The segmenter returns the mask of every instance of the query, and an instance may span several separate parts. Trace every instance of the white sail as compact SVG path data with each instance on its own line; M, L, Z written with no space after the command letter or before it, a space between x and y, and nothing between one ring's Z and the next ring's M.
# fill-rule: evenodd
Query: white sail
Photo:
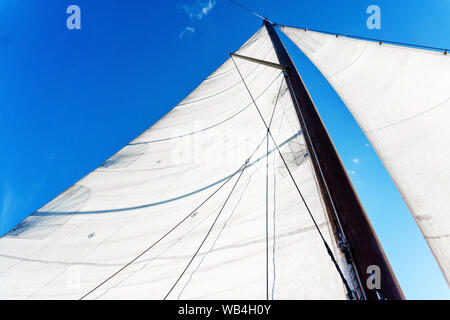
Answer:
M345 289L310 217L277 153L273 141L269 143L269 188L266 194L266 129L233 62L229 59L168 114L99 167L24 221L0 240L0 299L77 299L83 297L87 299L142 298L149 299L265 299L267 292L270 299L345 299ZM236 62L267 123L271 123L271 130L325 238L338 258L339 253L336 247L292 101L281 70L236 58ZM261 29L236 52L242 55L279 63L265 28ZM268 247L266 243L266 196L268 200ZM248 164L239 172L248 158Z
M280 28L303 52L318 68L334 88L355 118L376 151L402 195L420 228L448 282L450 278L450 135L450 56L440 52L431 51L355 39L288 27Z

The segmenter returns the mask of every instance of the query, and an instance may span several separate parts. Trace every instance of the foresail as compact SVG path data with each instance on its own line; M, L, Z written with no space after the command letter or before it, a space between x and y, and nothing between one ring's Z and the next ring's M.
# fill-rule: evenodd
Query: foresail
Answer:
M412 213L448 282L450 284L450 169L449 165L450 161L450 56L443 53L362 40L287 27L280 28L303 52L312 61L334 88L348 108L366 135L391 176Z
M233 62L230 58L168 114L99 167L24 221L0 240L0 299L28 298L95 299L267 299L338 299L345 299L345 289L316 229L271 140L267 148L266 129ZM335 254L339 257L304 138L281 70L237 58L236 63L265 120L282 152L319 227ZM264 26L238 50L239 54L276 63L277 57ZM266 240L266 218L268 222L268 236ZM266 175L267 171L269 184L266 191Z

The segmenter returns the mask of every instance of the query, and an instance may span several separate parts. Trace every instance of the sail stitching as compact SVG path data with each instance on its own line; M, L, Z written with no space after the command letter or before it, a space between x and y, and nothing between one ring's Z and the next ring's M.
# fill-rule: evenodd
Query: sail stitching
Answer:
M251 158L254 156L265 139L264 137L250 156L242 166L227 178L225 182L218 188L198 206L186 216L172 228L159 239L147 248L137 256L105 280L80 298L79 300L83 299L103 285L122 271L129 266L146 253L160 242L176 229L188 219L195 212L201 207L219 191L223 187L239 172L241 172L240 177L245 169L248 165Z
M143 270L149 266L152 262L158 259L165 259L162 256L172 248L178 244L186 237L190 235L211 216L214 212L220 208L220 206L216 207L218 208L213 209L211 213L206 215L199 223L190 230L179 237L176 241L171 244L164 250L156 256L148 259L144 259L139 262L145 263L142 267L135 271L130 272L130 274L116 284L109 288L104 291L101 295L96 297L96 300L108 293L111 290L118 287L121 284L126 281L135 274ZM137 261L136 265L139 263Z
M195 258L197 256L203 245L206 241L213 228L222 212L225 206L232 194L242 175L246 168L247 168L249 163L251 159L255 154L265 139L265 137L263 138L253 153L247 159L245 163L239 170L241 172L239 176L229 194L223 204L223 205L204 238L197 250L194 254L189 262L169 291L164 298L165 301L167 298L181 279L184 274L187 270Z
M251 102L242 109L236 113L227 118L216 123L208 127L195 131L185 134L173 137L165 138L154 140L131 143L127 145L131 145L146 144L150 143L161 142L171 140L184 137L203 132L209 129L211 129L220 125L230 120L238 115L248 108L254 103ZM256 98L257 99L258 99L266 93L269 88L273 85L281 74L280 72L271 82Z
M236 181L227 197L224 202L220 210L212 224L209 229L207 233L194 254L184 269L175 282L169 290L165 296L163 300L166 300L167 298L181 279L195 258L199 252L209 236L216 223L232 194L235 188L243 174L249 162L249 159L247 159Z
M218 74L212 75L206 78L206 80L214 79L234 70L234 68L231 68ZM268 34L264 35L266 36L262 36L256 39L252 42L247 45L244 44L243 46L236 50L238 51L235 52L238 52L242 50L248 46L261 39L268 36ZM255 50L256 52L260 51L264 43L263 43Z
M241 81L238 82L225 89L221 91L205 97L200 98L196 100L184 102L179 103L176 107L178 107L188 105L194 103L203 101L214 97L224 93L230 90L239 85ZM250 78L257 70L260 66L261 65L257 65L247 76L247 78ZM271 55L271 51L269 49L269 51L265 57L266 58Z
M350 63L344 67L340 70L337 71L331 75L325 78L327 78L327 80L332 80L330 79L338 75L346 70L352 66L362 57L368 46L368 44L367 42L357 57Z
M408 117L392 123L373 129L365 131L368 133L373 132L385 129L403 123L421 116L440 107L450 101L450 97L439 103L421 112Z
M186 216L172 228L159 239L133 259L101 283L80 298L79 300L83 299L103 285L130 265L160 242L176 229L191 216L195 212L201 207L231 180L238 172L242 172L244 167L248 164L247 162L243 165L236 171L218 188L198 206Z
M209 253L214 252L215 247L217 242L218 241L229 222L231 220L243 197L246 192L254 173L257 171L255 169L252 174L250 176L246 184L241 193L240 197L237 202L234 208L229 216L222 226L221 230L220 231L216 237L211 247L208 251L204 253L202 258L201 260L194 271L190 274L190 276L188 280L181 291L178 296L179 300L184 291L192 279L195 272L197 272Z
M245 44L236 51L237 52L238 52L248 47L256 42L261 39L270 36L267 34L265 34L261 36L246 44ZM227 71L229 71L233 70L231 69L229 70Z
M214 74L214 73L210 76L205 79L205 80L209 80L217 78L234 70L234 67L231 68L218 74ZM258 52L261 50L264 44L264 42L254 51ZM236 51L237 52L243 49L243 46ZM269 50L266 56L267 57L270 53L270 51ZM246 63L244 62L239 65ZM258 39L258 40L262 38L262 37ZM266 36L268 36L267 34Z
M206 190L213 187L226 180L232 175L230 175L222 178L210 184L199 189L194 190L188 193L172 198L157 202L131 207L115 209L104 210L82 211L78 211L70 212L72 211L62 212L37 212L33 215L39 216L44 215L68 215L75 214L73 215L88 214L102 214L114 212L121 212L146 208L166 204L184 198L188 197ZM300 129L299 131L281 143L280 147L285 145L303 133ZM248 167L255 165L265 157L265 156L261 156L248 165ZM277 149L273 148L270 152L271 153ZM265 141L265 134L261 143Z

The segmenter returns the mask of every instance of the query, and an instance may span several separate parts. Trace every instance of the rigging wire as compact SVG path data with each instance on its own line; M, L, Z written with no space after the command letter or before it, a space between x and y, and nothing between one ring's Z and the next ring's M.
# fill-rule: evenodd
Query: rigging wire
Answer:
M269 223L268 218L269 215L268 210L268 194L269 192L268 187L269 189L268 183L269 185L268 179L269 157L269 136L267 132L266 137L266 218L266 251L266 300L269 300L269 243L268 236L269 238L268 223ZM269 133L269 129L267 129L268 131Z
M271 299L274 300L274 295L276 279L276 257L275 253L276 247L276 182L275 161L273 161L273 214L273 218L272 216L273 224L273 235L272 254L273 276L272 290L271 293Z
M326 180L324 175L313 144L308 130L306 124L303 114L300 109L296 95L292 87L292 84L288 76L285 75L286 82L289 89L290 89L293 96L293 101L297 110L300 115L300 120L305 130L306 137L310 143L312 150L311 150L314 157L318 166L320 174L322 178L332 207L336 217L332 219L336 225L342 233L344 240L345 238L345 234L337 213L337 210L332 197ZM347 262L351 269L356 267L352 264L354 263ZM353 290L349 293L349 297L353 297ZM360 280L358 276L357 280L360 286L361 286Z
M227 180L221 185L211 194L198 206L186 216L167 232L159 239L143 251L137 256L122 267L102 282L94 288L78 299L82 300L89 295L98 289L137 260L160 242L176 229L190 217L195 212L201 207L210 199L230 181L237 173L242 172L248 164L248 162L256 153L264 141L266 137L264 137L260 142L256 148L244 164L237 170L233 174L229 176Z
M178 295L178 300L180 300L181 296L188 285L192 279L194 275L194 273L198 271L203 262L206 258L215 248L217 242L221 236L227 225L230 222L234 215L241 202L241 201L245 194L256 170L254 170L250 175L248 180L245 186L242 187L242 191L239 198L236 203L231 213L225 221L221 229L215 238L212 245L203 255L199 263L196 267L190 274L190 276L188 280L184 285L182 289ZM238 188L236 192L239 190Z
M220 210L201 243L185 268L179 276L168 292L165 296L163 300L166 300L167 298L178 283L189 267L206 241L222 212L224 208L232 194L234 190L246 168L249 162L250 158L248 158L243 166L243 168L240 173L236 181L227 197L222 206Z
M240 171L241 172L230 193L224 203L215 220L214 221L207 234L194 255L184 270L164 298L165 301L166 299L171 292L182 277L196 256L206 240L212 230L213 227L221 213L232 193L242 175L248 164L250 160L256 153L266 138L266 136L264 136L264 137L253 152L247 159L245 163L241 166L239 170L234 173L233 176L238 172ZM228 181L233 177L231 177L226 181Z
M280 27L288 27L292 28L301 29L305 31L310 31L322 33L332 35L350 38L374 42L378 42L379 44L383 44L383 43L396 45L405 47L409 47L428 50L437 51L443 51L446 55L449 49L442 48L417 44L414 44L396 41L377 39L373 38L354 35L334 32L315 29L311 29L306 27L302 27L294 26L289 25L275 24L281 31Z
M326 34L351 38L368 41L377 42L380 44L386 43L396 45L421 49L436 51L442 51L446 56L450 50L449 48L442 48L417 44L405 43L406 42L397 41L385 40L355 35L348 34L316 29L312 29L305 27L295 26L291 25L287 25L275 23L266 18L263 17L254 11L237 2L233 0L228 0L232 3L240 7L254 15L263 20L266 19L273 24L279 28L282 27L289 27L293 28L302 29L306 31L320 32Z
M278 102L282 89L284 82L284 78L282 78L278 92L274 108L272 112L271 118L270 119L269 124L268 126L270 130L271 126L273 119L274 115Z
M291 171L286 162L267 124L262 115L260 110L255 101L233 57L231 56L233 62L243 82L257 110L259 115L265 126L267 130L267 133L271 138L276 147L281 158L288 172L290 177L294 184L306 208L308 213L312 220L314 225L320 236L323 242L328 254L336 268L345 287L347 291L349 296L352 296L352 291L349 286L347 281L344 276L341 269L336 260L333 253L330 248L323 235L303 195L293 176Z
M264 17L243 5L239 3L238 2L233 0L228 0L232 3L240 7L254 15L259 18L263 20L265 19Z
M266 135L266 300L269 300L269 228L269 183L268 179L269 173L269 133L272 122L278 102L283 84L285 80L282 78L280 86L278 92L277 96L271 116Z
M146 253L160 242L176 229L190 217L195 212L201 207L231 180L238 172L242 171L247 164L247 163L243 165L236 171L219 187L211 194L198 206L180 221L160 238L155 242L126 264L106 279L94 288L81 297L79 300L83 299L99 288L129 266Z

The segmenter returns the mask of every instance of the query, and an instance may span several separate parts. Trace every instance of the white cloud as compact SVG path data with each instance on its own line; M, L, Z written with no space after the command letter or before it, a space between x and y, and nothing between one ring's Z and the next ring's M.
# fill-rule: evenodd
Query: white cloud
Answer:
M371 145L368 143L366 143L365 146L368 147Z
M348 170L348 172L349 174L353 175L357 172L354 170Z
M195 33L195 28L193 27L188 26L180 32L179 39L180 39L187 33Z
M361 161L357 158L353 158L355 159L352 159L352 162L356 163L354 164L359 164L360 162Z
M207 15L210 10L215 6L215 0L209 0L207 4L205 5L207 6L202 7L201 14L202 16L199 16L200 20L203 16L204 15Z
M216 0L196 0L195 3L191 4L185 4L179 7L182 10L191 18L195 18L199 20L200 20L210 12L214 7L216 3Z

